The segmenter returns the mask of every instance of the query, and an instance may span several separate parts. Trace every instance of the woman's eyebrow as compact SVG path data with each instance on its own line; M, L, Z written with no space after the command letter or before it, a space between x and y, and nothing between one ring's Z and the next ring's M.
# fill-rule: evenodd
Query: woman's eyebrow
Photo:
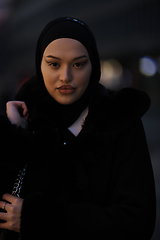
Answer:
M45 57L50 58L61 60L60 58L50 55L49 55Z
M83 58L87 58L87 56L85 55L80 56L73 59L75 60Z
M45 57L50 58L51 58L59 60L62 60L60 58L50 55L49 55ZM72 60L77 60L83 58L87 58L87 56L86 55L82 55L82 56L77 57Z

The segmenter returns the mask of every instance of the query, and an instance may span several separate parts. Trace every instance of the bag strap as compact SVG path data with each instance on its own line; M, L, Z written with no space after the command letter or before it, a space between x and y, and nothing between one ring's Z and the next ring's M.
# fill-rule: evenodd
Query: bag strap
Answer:
M17 177L13 186L12 193L12 195L20 198L20 194L23 183L24 178L26 173L27 165L29 164L26 164L24 168L18 172L18 173Z

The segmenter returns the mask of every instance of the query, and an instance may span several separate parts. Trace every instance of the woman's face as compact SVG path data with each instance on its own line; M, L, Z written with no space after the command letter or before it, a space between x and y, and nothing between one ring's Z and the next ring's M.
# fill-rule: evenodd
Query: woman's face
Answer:
M44 52L41 64L41 70L46 88L50 95L59 103L65 105L71 104L78 100L83 94L87 88L90 79L92 68L90 59L87 51L85 47L78 41L73 39L67 38L62 38L52 41L46 48Z

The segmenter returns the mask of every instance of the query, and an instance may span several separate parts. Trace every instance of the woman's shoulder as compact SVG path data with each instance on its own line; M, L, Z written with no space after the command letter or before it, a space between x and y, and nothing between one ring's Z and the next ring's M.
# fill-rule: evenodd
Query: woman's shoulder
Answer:
M124 88L117 92L114 92L106 89L102 86L100 86L99 95L103 96L97 102L97 104L93 104L89 113L88 120L89 125L93 127L93 131L99 133L108 134L116 136L133 126L136 122L140 120L142 116L146 113L150 106L150 99L148 95L144 92L136 89L130 88ZM93 102L96 103L96 101Z
M93 98L93 102L91 102L91 111L94 110L93 112L96 111L102 112L103 115L106 115L112 117L112 118L133 115L136 117L142 117L148 110L150 106L150 99L148 95L143 91L138 90L133 88L124 88L116 92L107 89L103 86L99 84L99 85L95 93Z
M150 100L149 96L145 92L132 88L125 88L123 89L122 89L115 94L113 95L112 93L112 99L110 109L111 113L112 111L113 116L122 117L122 116L126 117L129 116L135 119L136 118L138 117L139 118L143 116L148 110L150 106Z
M113 129L117 129L117 133L118 131L119 133L131 128L139 122L140 122L141 118L148 110L151 102L149 96L145 92L132 88L125 88L123 89L122 89L113 96L112 95L112 99L109 112L110 112L110 123L112 123Z

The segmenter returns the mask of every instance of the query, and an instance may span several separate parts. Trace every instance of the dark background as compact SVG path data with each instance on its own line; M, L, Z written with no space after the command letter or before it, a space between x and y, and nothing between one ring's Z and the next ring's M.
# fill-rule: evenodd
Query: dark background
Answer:
M0 0L0 113L5 115L5 103L9 100L13 100L16 93L23 82L29 77L34 75L35 51L36 43L39 35L43 27L51 20L58 17L67 16L78 18L87 23L95 35L102 63L102 77L101 82L107 87L113 89L118 90L124 87L133 87L147 92L151 99L152 103L150 109L142 119L145 129L153 167L156 185L157 201L157 221L155 231L152 240L160 240L160 142L160 0L83 0L79 1L65 0Z

